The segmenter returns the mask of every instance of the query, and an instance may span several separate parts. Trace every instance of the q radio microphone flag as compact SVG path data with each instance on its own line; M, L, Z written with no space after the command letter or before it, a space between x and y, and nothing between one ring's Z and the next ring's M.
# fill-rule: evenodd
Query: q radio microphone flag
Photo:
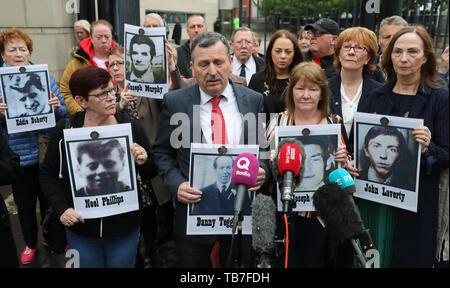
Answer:
M237 194L235 198L234 212L235 212L232 231L234 235L239 217L240 213L241 214L245 199L245 195L247 194L247 189L253 187L256 183L259 167L259 162L256 156L250 153L242 153L234 161L231 180L233 185L237 188Z
M279 143L279 149L276 160L274 162L274 175L277 180L277 182L282 183L281 192L281 200L283 204L283 212L286 213L291 211L293 204L293 193L296 185L300 183L302 175L300 172L302 164L302 153L301 149L303 149L301 142L295 139L288 138Z

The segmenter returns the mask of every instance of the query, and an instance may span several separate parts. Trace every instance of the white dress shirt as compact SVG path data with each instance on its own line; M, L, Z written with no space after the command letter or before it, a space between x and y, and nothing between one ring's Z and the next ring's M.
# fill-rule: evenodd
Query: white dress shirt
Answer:
M249 59L245 64L246 78L247 85L248 85L253 74L256 73L256 64L254 59L251 55ZM242 65L236 57L233 57L232 68L232 73L236 75L236 76L240 76L241 68Z
M222 94L225 97L218 103L224 117L228 140L228 144L235 145L239 144L242 130L242 117L239 110L232 86L228 83ZM200 88L200 123L204 138L205 138L206 142L212 144L211 118L212 106L211 99L214 98L208 95Z
M352 124L353 124L354 116L357 110L358 105L361 97L363 81L362 80L360 84L353 100L350 100L346 95L345 90L343 85L340 86L342 109L342 114L347 135L348 138L350 133L350 132Z

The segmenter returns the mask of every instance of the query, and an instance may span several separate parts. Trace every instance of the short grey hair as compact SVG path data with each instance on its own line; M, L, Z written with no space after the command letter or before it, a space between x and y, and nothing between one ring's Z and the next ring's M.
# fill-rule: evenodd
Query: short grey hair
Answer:
M150 13L146 15L144 21L145 23L145 19L150 18L152 18L158 20L160 24L160 27L164 27L164 22L162 18L159 14L154 13Z
M397 25L408 26L408 22L401 17L402 16L395 15L383 19L380 24L380 30L385 25Z
M250 28L246 27L240 27L237 29L233 30L231 37L231 42L234 42L234 38L236 33L239 32L251 32L251 35L253 42L256 42L256 38L254 34Z
M215 32L204 32L200 34L193 40L191 48L191 61L194 62L194 51L197 46L204 48L206 48L214 45L218 42L220 41L225 45L228 58L232 57L231 56L231 49L227 39L222 34Z

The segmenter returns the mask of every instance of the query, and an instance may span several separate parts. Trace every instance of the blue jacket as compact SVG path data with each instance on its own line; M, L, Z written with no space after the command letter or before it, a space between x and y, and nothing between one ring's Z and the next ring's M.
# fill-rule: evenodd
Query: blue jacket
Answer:
M8 143L12 150L20 156L20 163L22 167L27 166L36 165L38 162L38 150L37 131L31 131L20 133L8 134L7 131L5 118L0 118L0 123L2 131L8 141ZM57 96L61 104L59 108L55 113L56 121L62 118L67 114L67 109L63 98L60 92L58 85L51 74L49 72L49 78L51 91ZM39 130L42 134L50 136L53 130L53 128ZM6 62L2 65L6 68ZM1 96L1 88L0 91L0 98ZM29 64L32 65L31 61Z

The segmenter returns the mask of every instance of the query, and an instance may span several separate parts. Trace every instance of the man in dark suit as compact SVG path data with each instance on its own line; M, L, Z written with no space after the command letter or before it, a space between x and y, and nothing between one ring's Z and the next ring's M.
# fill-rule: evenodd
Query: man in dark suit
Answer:
M215 126L211 124L211 118L218 116L213 114L213 103L220 99L219 107L222 112L225 131L225 140L221 143L236 144L258 144L258 136L258 132L263 133L260 123L250 123L237 115L254 116L257 120L257 114L263 112L263 100L262 95L242 86L234 84L228 80L231 69L231 50L227 40L223 35L213 32L204 32L195 38L192 44L191 65L193 74L197 81L195 85L171 92L164 96L161 113L161 120L156 141L153 147L156 162L158 166L158 172L164 179L166 186L172 194L176 205L176 232L181 267L211 267L210 255L216 241L220 242L220 258L223 266L230 250L231 235L186 235L186 226L187 204L198 203L202 198L202 192L190 186L188 181L190 162L190 142L217 143ZM262 190L268 180L268 161L261 161L255 186L248 190L252 191ZM250 255L249 242L244 245L246 254L243 258L243 264L248 266Z
M180 22L180 18L177 16L175 16L174 19L175 25L173 29L172 38L174 40L175 44L180 45L180 42L182 34L182 28Z
M234 75L246 78L246 82L249 83L251 78L254 73L264 70L265 61L260 57L252 53L255 45L256 39L253 32L249 28L245 27L241 27L233 31L231 38L231 45L233 52L233 57L232 72Z
M236 187L231 182L232 169L234 161L232 157L224 155L225 156L218 156L214 159L213 166L215 172L217 176L217 180L213 183L201 189L202 195L201 201L196 204L193 204L191 215L233 215L234 211L234 204L236 193ZM243 215L250 215L250 204L249 197L245 197L245 202L243 208Z

